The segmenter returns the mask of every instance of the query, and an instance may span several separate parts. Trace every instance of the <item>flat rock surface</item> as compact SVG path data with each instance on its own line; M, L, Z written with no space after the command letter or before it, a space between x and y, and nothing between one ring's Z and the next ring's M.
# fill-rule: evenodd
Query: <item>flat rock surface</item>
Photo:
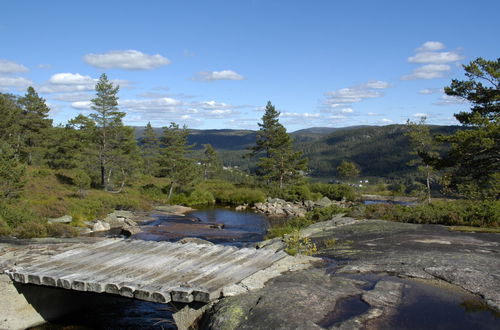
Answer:
M401 319L415 315L416 323L409 328L427 328L435 322L448 324L446 307L456 314L457 323L451 323L453 328L465 327L483 329L500 328L500 235L450 232L445 226L408 224L376 220L334 219L328 222L315 225L303 232L317 244L320 256L326 260L326 264L310 269L285 274L269 281L262 289L223 299L209 310L201 326L211 329L361 329L408 328ZM487 322L467 319L464 310L470 303L472 311L491 308L486 314Z

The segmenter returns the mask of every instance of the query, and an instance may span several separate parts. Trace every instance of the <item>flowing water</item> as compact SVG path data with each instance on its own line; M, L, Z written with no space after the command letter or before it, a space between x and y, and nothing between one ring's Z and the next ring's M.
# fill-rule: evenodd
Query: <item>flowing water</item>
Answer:
M391 276L391 280L403 281L405 285L403 301L397 312L389 318L370 323L370 329L500 329L500 315L487 307L477 296L449 287L442 287L412 280L402 280ZM160 241L175 241L183 237L195 237L205 239L216 243L246 246L263 239L269 224L267 217L251 212L238 212L223 208L213 208L194 211L184 216L173 216L157 215L154 220L141 224L143 231L132 238ZM169 305L159 304L117 297L112 303L91 306L87 309L73 313L61 319L33 328L38 330L59 329L175 329ZM320 322L322 326L329 327L341 321L364 312L369 307L357 295L340 302L333 313ZM366 289L371 289L381 277L376 275L352 275L371 284Z

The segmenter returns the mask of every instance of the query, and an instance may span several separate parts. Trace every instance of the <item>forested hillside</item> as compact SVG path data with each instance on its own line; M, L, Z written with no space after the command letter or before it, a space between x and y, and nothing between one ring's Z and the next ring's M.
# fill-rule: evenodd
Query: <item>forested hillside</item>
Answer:
M339 128L315 127L301 130L291 133L294 140L294 148L303 152L309 160L309 166L312 177L336 177L336 167L344 160L352 161L360 167L362 176L393 177L411 173L416 170L408 166L408 162L412 157L409 153L410 149L409 138L403 134L407 128L405 125L391 125L387 126L356 126ZM195 145L194 149L195 154L202 149L204 144L210 144L217 150L219 157L226 166L237 166L243 169L251 169L255 167L256 159L243 158L255 141L256 131L242 130L220 129L222 130L189 130L188 142ZM431 134L449 134L455 132L460 126L431 126ZM136 136L141 136L144 128L136 127ZM154 128L158 135L162 135L161 128Z

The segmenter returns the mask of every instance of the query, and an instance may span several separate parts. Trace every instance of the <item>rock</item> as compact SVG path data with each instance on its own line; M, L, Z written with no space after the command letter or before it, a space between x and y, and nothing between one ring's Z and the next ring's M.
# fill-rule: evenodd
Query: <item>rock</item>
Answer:
M334 203L326 196L322 198L314 203L315 205L316 206L324 208L325 207L331 206Z
M186 213L195 210L192 208L179 205L162 205L160 206L156 206L154 209L158 211L165 212L170 214L179 215L183 215Z
M244 205L240 205L235 208L236 211L243 211L247 209L248 208L248 204L242 204Z
M210 310L200 325L201 329L322 329L317 324L328 314L339 299L361 294L362 290L358 286L364 282L346 278L334 278L328 275L322 270L313 268L305 270L288 273L270 280L263 288L223 299Z
M104 222L100 220L98 220L93 224L92 229L92 231L97 232L102 231L106 231L111 229L111 227L109 223Z
M402 297L402 291L404 284L396 282L390 281L381 280L376 284L374 289L370 291L364 292L361 299L371 306L383 309L386 308L396 308L400 302Z
M180 243L184 244L189 243L193 243L201 245L213 245L215 244L209 241L194 237L185 237L178 241Z
M283 250L285 247L285 245L282 238L281 237L277 237L275 238L260 242L256 244L256 248L260 248L271 249L275 251Z
M57 218L48 218L48 223L71 223L73 219L72 220L72 216L68 215L64 215L64 216Z
M139 233L143 231L142 230L139 226L136 226L124 225L121 230L120 234L125 236L128 237Z
M310 200L305 200L303 204L307 211L309 211L313 209L315 204L314 202Z
M130 220L133 216L133 213L129 211L123 210L117 210L107 215L102 221L108 223L112 229L113 228L122 227L125 223L126 225L126 220Z

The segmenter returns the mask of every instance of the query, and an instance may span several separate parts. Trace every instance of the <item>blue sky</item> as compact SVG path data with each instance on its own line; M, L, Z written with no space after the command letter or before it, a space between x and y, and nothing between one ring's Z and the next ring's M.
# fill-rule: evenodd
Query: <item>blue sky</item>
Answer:
M81 113L88 114L96 79L103 73L120 86L120 108L127 113L125 124L144 125L149 121L155 126L166 126L173 121L194 128L256 128L268 99L281 111L281 121L289 131L316 126L382 125L405 122L426 115L430 124L456 124L452 114L469 107L464 102L444 96L442 89L454 78L463 79L462 65L478 57L493 59L499 58L500 0L459 1L292 1L251 0L243 1L150 1L38 1L2 1L2 19L0 23L0 91L22 95L30 84L47 100L55 123L63 123Z

